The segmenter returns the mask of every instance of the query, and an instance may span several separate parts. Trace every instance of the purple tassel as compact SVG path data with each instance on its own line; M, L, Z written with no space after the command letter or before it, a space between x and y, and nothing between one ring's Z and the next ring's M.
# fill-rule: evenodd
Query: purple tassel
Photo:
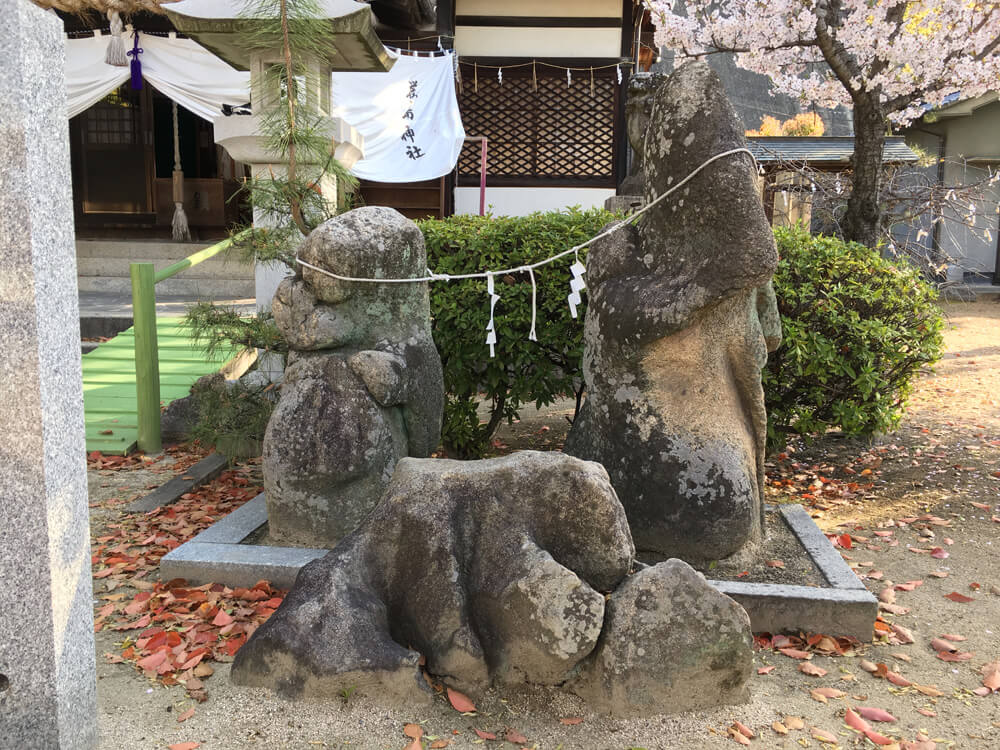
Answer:
M131 59L130 69L131 73L131 89L137 91L141 90L143 85L142 69L139 55L144 51L139 45L139 33L136 29L133 34L134 38L133 48L126 53Z

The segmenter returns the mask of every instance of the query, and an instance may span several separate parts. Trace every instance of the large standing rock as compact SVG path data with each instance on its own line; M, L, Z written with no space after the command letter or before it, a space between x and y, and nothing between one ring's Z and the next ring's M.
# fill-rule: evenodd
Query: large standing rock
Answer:
M589 302L585 326L584 373L588 397L566 443L567 453L603 463L624 506L639 553L697 561L721 559L737 553L760 537L766 419L760 375L769 348L780 340L769 282L778 262L774 240L757 193L753 159L740 152L715 161L643 217L638 228L627 226L591 246L588 261ZM647 204L717 153L745 146L742 126L726 99L719 78L703 63L683 65L655 92L646 135L643 168Z
M271 307L276 323L291 348L280 401L270 420L264 440L263 467L270 533L274 540L327 548L355 528L372 508L387 485L397 461L404 456L428 456L438 445L443 407L443 380L440 360L431 337L428 288L426 282L381 284L339 281L306 267L301 276L281 282ZM299 256L308 263L344 276L363 278L406 278L426 275L426 256L421 230L393 209L368 206L343 214L319 226L304 242Z
M431 700L418 665L422 654L428 671L462 689L473 690L494 682L562 683L595 647L604 621L606 592L614 589L630 570L634 551L625 514L601 466L557 453L522 452L503 458L471 462L402 458L381 502L360 526L325 557L304 567L282 605L237 654L231 675L238 684L267 686L289 697L336 697L343 689L373 687L412 699Z
M672 559L631 575L609 599L602 638L594 654L568 688L588 701L596 709L617 716L641 716L664 711L677 712L746 701L753 660L750 622L747 613L735 601L712 588L699 573L681 560Z

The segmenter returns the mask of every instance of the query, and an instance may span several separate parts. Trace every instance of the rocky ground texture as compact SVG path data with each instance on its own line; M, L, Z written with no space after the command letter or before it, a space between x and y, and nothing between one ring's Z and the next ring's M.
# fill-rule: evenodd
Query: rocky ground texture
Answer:
M241 465L169 510L140 517L123 512L125 501L168 479L198 457L179 450L159 461L90 459L101 747L205 749L354 747L395 749L494 747L596 750L727 748L739 744L763 748L832 747L991 748L1000 746L1000 694L986 691L1000 687L1000 390L1000 303L948 304L947 354L933 374L922 376L900 429L869 443L828 436L809 445L797 444L768 460L768 500L803 502L884 606L874 643L861 645L810 633L758 639L749 704L649 719L610 719L591 713L581 699L554 688L506 688L486 693L472 706L442 687L431 705L415 707L345 692L333 703L289 703L264 690L234 687L228 679L230 653L280 601L283 594L264 587L233 591L220 586L189 589L157 581L155 564L161 554L257 491L260 473L254 464ZM567 431L564 404L553 410L529 414L497 438L497 453L523 448L558 449ZM157 642L180 640L157 665Z

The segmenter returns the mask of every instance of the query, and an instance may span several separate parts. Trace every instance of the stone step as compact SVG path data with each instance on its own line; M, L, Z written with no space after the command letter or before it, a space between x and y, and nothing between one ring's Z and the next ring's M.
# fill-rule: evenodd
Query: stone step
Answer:
M166 261L173 262L212 245L214 242L178 242L139 240L76 240L76 257L128 258L134 261ZM225 257L225 253L221 253L219 257Z
M252 275L246 279L208 278L189 277L182 274L160 282L156 286L157 295L167 295L188 297L207 300L228 299L253 299L255 295L255 284ZM80 292L101 292L127 295L131 293L131 282L128 276L83 276L78 276L78 287Z
M157 270L164 268L181 259L138 259L119 257L77 257L77 274L81 277L90 277L97 276L130 278L130 264L134 262L153 262ZM211 258L183 271L174 278L204 278L239 280L253 280L254 274L252 266L240 263L233 259L221 258Z

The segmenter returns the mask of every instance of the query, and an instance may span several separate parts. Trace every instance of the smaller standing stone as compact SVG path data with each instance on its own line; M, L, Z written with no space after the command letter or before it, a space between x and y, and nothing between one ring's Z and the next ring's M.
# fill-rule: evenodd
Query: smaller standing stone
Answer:
M701 575L681 560L673 559L639 571L625 580L609 599L601 640L595 652L568 687L598 710L620 717L680 712L707 707L745 702L748 697L747 683L752 671L752 637L748 615L738 603L711 587Z
M442 366L431 336L428 283L384 283L344 282L305 267L301 277L282 281L271 305L275 321L291 349L278 404L268 424L263 446L263 469L271 538L281 542L327 548L354 529L374 506L392 476L397 461L405 456L426 457L438 447L444 400ZM299 253L304 261L344 277L393 279L421 277L426 274L426 253L420 228L391 208L367 207L345 213L320 225L304 242Z

